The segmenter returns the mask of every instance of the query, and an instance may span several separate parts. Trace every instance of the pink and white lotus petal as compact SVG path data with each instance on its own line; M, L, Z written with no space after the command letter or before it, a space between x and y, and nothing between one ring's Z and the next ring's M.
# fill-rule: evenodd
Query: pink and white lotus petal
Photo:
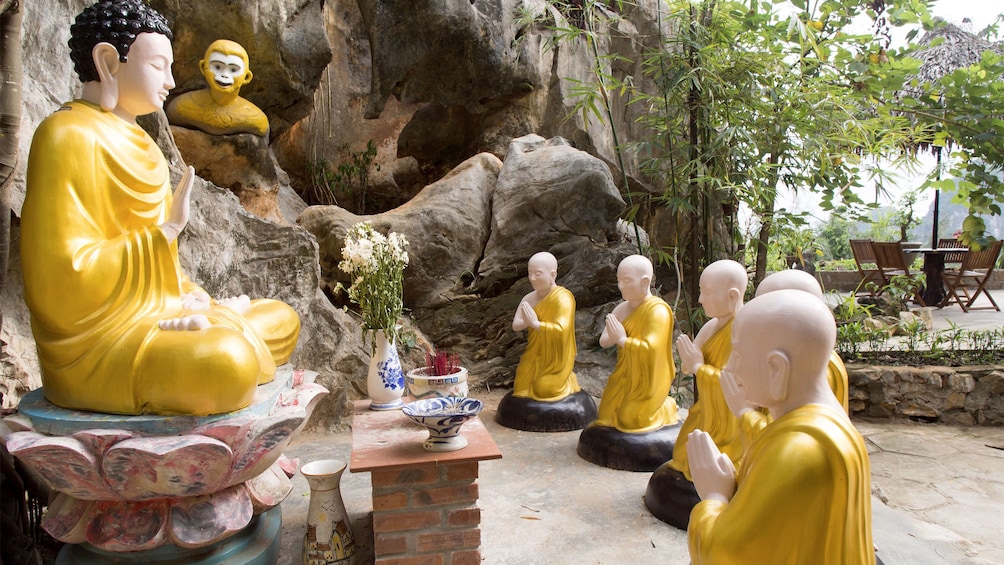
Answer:
M202 547L228 537L238 532L250 523L253 516L253 507L251 499L243 485L237 485L210 495L190 497L176 501L171 509L170 532L172 541L177 545L188 548Z
M91 512L93 516L86 527L86 541L94 546L107 551L139 551L158 547L167 541L168 512L170 504L167 498L148 501L99 501L94 503Z
M292 489L292 483L277 462L263 473L244 483L253 504L255 514L260 514L280 504Z
M120 496L129 500L141 500L165 497L196 496L216 492L222 488L233 459L233 452L226 444L215 439L198 435L135 438L123 441L110 448L102 461L102 470L108 482Z
M94 502L78 499L60 492L49 504L41 523L42 527L54 538L65 543L82 543L86 541L86 527L91 518L91 512Z
M120 498L109 486L99 472L97 459L87 446L80 441L71 437L52 437L32 432L16 432L7 437L6 443L9 452L20 459L39 474L46 483L54 490L66 493L77 498L88 500L116 499Z

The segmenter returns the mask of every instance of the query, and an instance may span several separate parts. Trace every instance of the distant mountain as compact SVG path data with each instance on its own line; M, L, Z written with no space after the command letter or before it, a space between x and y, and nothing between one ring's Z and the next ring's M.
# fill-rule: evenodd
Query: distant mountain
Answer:
M954 194L941 192L939 200L939 207L938 238L951 238L953 233L961 228L963 220L968 214L968 209L964 206L952 203L951 199ZM909 232L911 241L918 241L927 244L931 243L932 233L934 204L933 200L920 224ZM1004 239L1004 216L982 216L986 225L987 233L999 239Z

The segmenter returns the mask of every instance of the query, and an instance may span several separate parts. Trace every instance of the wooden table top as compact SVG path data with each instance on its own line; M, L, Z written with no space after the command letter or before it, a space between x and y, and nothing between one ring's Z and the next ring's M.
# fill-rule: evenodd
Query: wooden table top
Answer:
M353 402L352 430L352 447L349 472L367 472L377 470L388 470L433 464L437 465L449 463L502 459L502 453L479 417L473 418L462 426L461 434L468 440L468 445L460 450L449 452L431 452L424 449L422 444L428 437L428 430L410 420L399 410L377 411L369 409L370 400L361 400Z

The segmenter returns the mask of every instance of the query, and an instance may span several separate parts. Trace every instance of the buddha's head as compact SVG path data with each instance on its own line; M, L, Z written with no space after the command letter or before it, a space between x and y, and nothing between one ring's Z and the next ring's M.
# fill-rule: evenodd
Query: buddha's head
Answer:
M654 274L654 269L650 260L642 255L631 255L622 260L618 266L617 275L618 287L624 300L630 302L640 302L651 294L650 287Z
M162 108L169 92L176 85L171 70L173 55L171 43L173 36L164 17L140 0L104 0L87 8L79 14L71 28L70 50L76 70L83 84L82 98L134 124L136 116L152 113Z
M84 9L77 17L71 27L71 36L68 42L74 67L81 82L100 81L100 77L95 65L93 55L93 48L100 43L107 43L113 46L118 54L119 62L126 63L132 45L141 33L154 33L164 35L168 41L173 41L173 35L165 17L141 0L103 0Z
M200 62L200 69L204 78L213 92L234 96L238 94L242 86L252 81L253 75L249 68L249 58L245 49L239 44L231 40L219 39L210 44L205 53L204 57Z
M528 277L533 289L539 293L547 293L556 285L557 267L557 260L550 252L540 252L533 255L528 262Z
M734 260L720 260L712 263L705 268L701 275L699 284L700 288L699 301L709 318L721 318L733 315L742 305L748 281L748 275L744 266Z

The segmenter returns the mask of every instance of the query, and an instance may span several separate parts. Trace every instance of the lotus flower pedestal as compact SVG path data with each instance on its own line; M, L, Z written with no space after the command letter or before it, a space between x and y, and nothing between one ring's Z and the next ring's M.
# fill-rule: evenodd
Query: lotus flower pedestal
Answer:
M58 494L50 504L41 524L50 535L66 544L57 558L57 563L104 563L109 562L215 564L224 561L238 563L274 563L278 556L281 528L280 504L291 489L290 479L298 464L282 456L282 451L305 424L316 404L329 391L312 382L317 373L281 367L273 382L259 386L253 404L237 412L207 416L123 416L62 409L46 401L40 388L23 397L16 414L4 420L12 432L4 438L9 452L33 469Z

